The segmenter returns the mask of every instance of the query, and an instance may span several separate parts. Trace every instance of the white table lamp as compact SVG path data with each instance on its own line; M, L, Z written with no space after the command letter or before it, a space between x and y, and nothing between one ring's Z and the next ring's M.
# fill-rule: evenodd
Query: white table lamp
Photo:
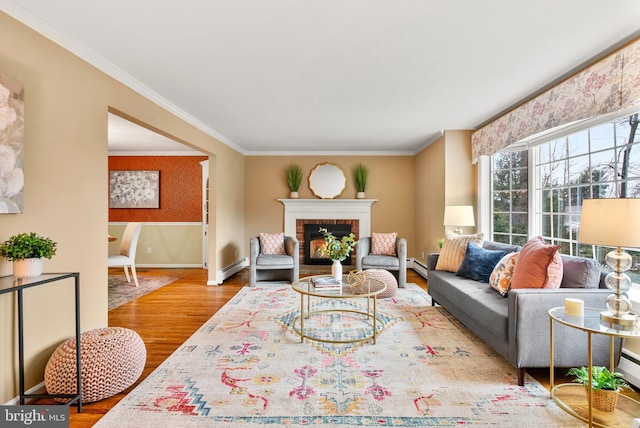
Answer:
M463 232L461 228L463 226L475 226L475 220L472 206L460 205L455 206L446 206L444 214L444 225L454 227L454 232L460 234Z
M623 251L621 247L640 248L640 226L637 222L640 218L640 199L629 199L591 199L583 201L578 238L579 242L595 245L616 247L616 249L608 253L605 259L606 263L613 271L606 276L605 282L607 287L615 293L607 297L606 302L607 310L601 313L601 320L623 328L636 325L636 316L630 313L631 303L625 293L631 288L632 283L628 275L624 273L633 266L633 260L631 255Z

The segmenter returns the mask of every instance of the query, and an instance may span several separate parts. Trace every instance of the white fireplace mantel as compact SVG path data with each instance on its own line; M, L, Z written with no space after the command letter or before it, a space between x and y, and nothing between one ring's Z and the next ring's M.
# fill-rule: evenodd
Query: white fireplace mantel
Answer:
M284 206L284 234L288 236L296 236L296 220L301 219L353 219L359 221L359 237L367 237L371 236L371 207L378 199L278 199Z

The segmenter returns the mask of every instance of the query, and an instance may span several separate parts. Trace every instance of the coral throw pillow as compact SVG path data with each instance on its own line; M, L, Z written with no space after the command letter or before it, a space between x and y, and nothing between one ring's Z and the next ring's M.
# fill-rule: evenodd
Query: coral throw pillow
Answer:
M397 233L372 233L371 246L371 254L376 255L383 255L396 256L396 252L395 247L396 245Z
M516 252L507 254L500 260L493 270L489 278L489 285L504 297L506 297L510 288L514 269L520 253Z
M538 236L530 240L523 246L513 272L511 283L511 289L532 288L559 288L562 280L563 272L563 265L561 257L558 252L559 246L545 243L542 237Z
M261 233L259 234L260 250L260 254L286 254L285 250L284 241L284 232L280 233L273 234Z
M482 233L470 235L459 235L450 231L446 231L445 238L436 266L435 270L441 270L456 273L458 270L464 258L466 251L468 242L473 242L479 246L482 246L484 240Z

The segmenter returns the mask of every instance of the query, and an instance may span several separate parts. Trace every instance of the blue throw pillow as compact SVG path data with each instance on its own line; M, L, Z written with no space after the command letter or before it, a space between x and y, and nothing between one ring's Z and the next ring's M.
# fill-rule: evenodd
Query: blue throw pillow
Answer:
M458 276L464 277L481 282L488 283L490 275L497 264L506 254L506 251L496 250L488 250L480 247L472 242L469 241L464 258L456 274Z

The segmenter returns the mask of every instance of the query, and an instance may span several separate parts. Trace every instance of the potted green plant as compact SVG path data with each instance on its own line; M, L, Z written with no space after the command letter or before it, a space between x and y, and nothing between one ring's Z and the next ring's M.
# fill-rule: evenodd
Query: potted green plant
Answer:
M302 181L303 173L301 167L298 165L293 164L288 166L285 170L286 178L290 191L290 198L298 198L298 191Z
M357 164L354 169L354 176L357 193L356 197L359 199L365 198L365 191L367 182L368 170L366 166L362 164Z
M607 412L612 412L615 408L619 392L623 388L630 388L629 384L625 381L622 374L617 372L612 372L604 366L592 366L592 403L593 407L599 410ZM572 368L566 373L574 377L573 382L582 384L588 389L589 382L588 367L581 367L579 368Z
M49 238L40 236L33 232L28 233L22 233L12 236L0 245L0 256L8 260L13 262L13 267L14 277L21 278L41 275L42 271L42 258L51 259L56 253L57 243Z
M340 239L337 238L325 228L320 228L319 231L324 235L325 245L319 249L320 255L328 258L333 261L332 268L332 276L336 279L340 281L342 280L342 267L341 263L350 253L356 244L355 235L352 233L344 236Z

